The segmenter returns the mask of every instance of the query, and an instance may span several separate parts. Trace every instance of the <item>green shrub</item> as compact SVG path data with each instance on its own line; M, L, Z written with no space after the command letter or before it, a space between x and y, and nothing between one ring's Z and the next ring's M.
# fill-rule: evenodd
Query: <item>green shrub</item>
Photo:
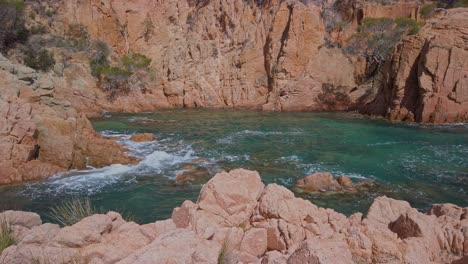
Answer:
M110 50L106 43L98 40L94 42L93 46L94 50L94 54L90 61L91 72L93 76L98 77L101 73L102 69L109 66L108 56L110 55Z
M134 70L143 68L147 69L151 63L151 59L148 58L144 55L137 53L131 53L133 54L126 55L121 58L121 62L124 67L129 70Z
M97 210L93 207L89 198L73 198L72 200L66 201L59 205L51 208L51 212L49 215L52 220L57 223L63 226L68 226L73 225L80 221L84 218L92 215L97 213Z
M435 3L430 3L432 4L426 4L421 7L420 12L421 16L424 18L426 18L430 16L437 6Z
M57 13L53 10L47 10L46 12L46 16L51 17Z
M362 32L379 32L386 31L391 29L393 24L393 20L389 18L384 17L382 18L365 18L361 21L361 25L359 27L359 31Z
M111 65L106 65L106 66L99 68L98 71L100 75L111 78L127 78L131 76L132 74L132 72L128 70L119 67L109 66Z
M29 32L25 26L25 22L23 17L24 13L23 10L25 6L24 2L20 1L0 0L0 48L5 50L14 47L16 43L25 43L29 36Z
M0 217L0 254L7 248L15 244L16 242L12 228L10 223L7 219L2 217L1 219Z
M26 4L22 1L6 0L0 0L0 4L4 4L9 5L17 9L18 10L23 10L26 6Z
M47 32L46 27L45 27L41 25L37 26L32 26L30 29L30 33L33 34L43 34Z
M453 4L453 5L455 8L462 7L468 7L468 0L455 0Z
M38 50L30 46L23 50L24 54L24 61L25 65L36 70L44 71L45 72L52 68L55 64L56 62L54 58L53 53L48 51L45 49L40 49Z
M417 22L413 19L405 17L400 17L395 20L395 21L398 29L407 31L409 35L414 35L418 33L420 29L420 28Z

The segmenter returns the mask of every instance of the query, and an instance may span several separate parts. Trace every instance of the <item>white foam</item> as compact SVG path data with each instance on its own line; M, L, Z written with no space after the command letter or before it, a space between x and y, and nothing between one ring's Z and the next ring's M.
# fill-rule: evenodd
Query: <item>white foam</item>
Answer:
M138 176L152 174L167 177L175 177L174 172L179 164L190 161L196 157L190 145L186 146L181 141L177 145L177 149L172 154L163 150L164 148L156 141L136 143L129 140L130 135L126 134L120 134L110 131L106 131L101 134L107 136L115 136L122 137L117 142L127 147L130 151L129 155L135 156L141 159L140 163L133 165L114 164L103 168L77 171L75 170L55 175L44 182L33 183L29 184L25 194L35 196L43 194L51 195L65 193L73 193L77 192L90 194L98 192L110 185L117 183L130 183L137 180Z

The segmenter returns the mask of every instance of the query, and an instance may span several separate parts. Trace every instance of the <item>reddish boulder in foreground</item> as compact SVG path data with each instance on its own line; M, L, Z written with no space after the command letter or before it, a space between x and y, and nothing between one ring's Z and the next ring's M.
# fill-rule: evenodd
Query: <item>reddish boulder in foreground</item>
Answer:
M17 212L0 213L0 217L5 214L19 216L29 220L22 222L12 222L18 244L5 249L0 256L0 264L15 264L30 263L43 258L49 263L78 262L111 264L186 263L234 263L291 264L314 263L326 264L347 263L464 263L468 254L466 247L468 243L468 222L464 215L467 209L448 204L435 206L428 214L420 213L406 202L384 197L376 198L365 218L359 213L348 217L333 210L318 207L308 201L295 197L292 192L274 183L264 187L257 172L240 169L217 174L203 188L197 203L185 201L181 207L175 209L171 219L143 225L125 221L118 213L110 212L106 215L93 215L70 227L60 228L56 225L42 224L36 214Z

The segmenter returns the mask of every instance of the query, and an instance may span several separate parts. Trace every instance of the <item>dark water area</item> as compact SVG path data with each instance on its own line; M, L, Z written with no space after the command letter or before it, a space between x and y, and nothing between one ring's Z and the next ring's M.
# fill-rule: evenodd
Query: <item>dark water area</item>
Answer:
M373 199L381 195L407 200L413 206L423 210L435 203L452 203L468 207L468 124L438 125L425 125L394 123L346 113L268 112L228 110L177 109L138 114L111 114L92 121L96 130L106 136L120 136L119 143L127 146L131 154L141 159L141 163L134 165L114 165L104 168L70 172L55 176L47 181L0 188L0 206L6 209L32 210L39 213L47 219L51 207L74 197L88 196L95 206L105 209L131 212L141 224L171 217L172 209L187 199L195 201L203 183L218 172L238 168L257 170L265 183L276 183L288 187L301 197L309 200L319 206L332 208L348 215L357 211L366 212ZM347 175L355 181L366 179L374 181L376 186L364 192L336 194L304 194L294 188L294 180L312 173L330 171L336 176ZM152 142L134 143L128 140L133 133L152 132L157 140ZM198 180L190 184L176 184L175 176L184 172L196 175Z

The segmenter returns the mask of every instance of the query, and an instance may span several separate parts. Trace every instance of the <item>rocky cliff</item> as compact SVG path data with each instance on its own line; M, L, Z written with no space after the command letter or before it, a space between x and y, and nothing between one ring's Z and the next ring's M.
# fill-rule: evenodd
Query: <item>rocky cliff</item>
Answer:
M133 160L124 154L124 150L115 142L103 138L95 132L91 124L85 116L77 113L68 102L53 97L54 84L52 78L46 74L42 74L24 66L12 63L0 55L0 98L0 185L42 179L57 173L66 171L70 169L84 169L88 166L100 167L118 163L128 163Z
M39 216L33 213L7 211L0 214L11 223L17 244L7 248L0 254L0 263L10 264L37 263L118 263L122 264L177 263L225 263L292 264L315 263L323 264L350 263L409 263L413 264L446 263L466 263L468 256L468 208L461 208L451 204L436 204L426 213L419 212L406 202L384 197L376 198L364 218L361 212L347 217L330 209L320 208L308 201L295 197L292 192L277 184L263 185L257 172L239 169L216 174L202 189L197 202L186 201L179 207L174 209L171 219L143 225L127 222L116 212L89 216L74 225L61 228L57 225L42 222Z
M376 99L364 112L385 116L392 120L413 121L427 123L465 122L468 118L468 39L467 35L468 21L468 13L466 9L454 9L447 11L442 11L432 19L427 22L420 34L406 38L398 45L385 66L383 82Z
M87 0L83 1L67 1L56 4L57 12L63 25L79 24L86 27L93 39L101 39L108 43L118 55L133 52L143 53L152 59L157 78L150 85L151 93L146 101L134 93L135 99L121 98L123 111L164 107L243 107L270 110L350 110L363 109L363 113L383 115L393 120L408 120L422 122L443 122L466 121L467 106L463 96L468 88L464 78L467 66L460 62L466 61L466 10L444 11L429 22L419 35L405 39L397 48L387 62L382 83L366 80L365 71L370 58L348 55L341 47L357 30L362 21L369 18L393 18L406 17L422 21L420 14L422 3L413 1L390 1L384 4L377 4L370 1L255 1L157 1L141 0L128 2ZM417 81L423 67L427 68L424 79L423 84ZM444 46L446 51L443 56L434 47ZM105 107L114 110L120 108L102 102ZM447 64L451 70L435 69ZM367 106L377 95L379 96L371 106ZM69 99L73 103L81 104L80 100ZM66 94L67 98L77 96Z

